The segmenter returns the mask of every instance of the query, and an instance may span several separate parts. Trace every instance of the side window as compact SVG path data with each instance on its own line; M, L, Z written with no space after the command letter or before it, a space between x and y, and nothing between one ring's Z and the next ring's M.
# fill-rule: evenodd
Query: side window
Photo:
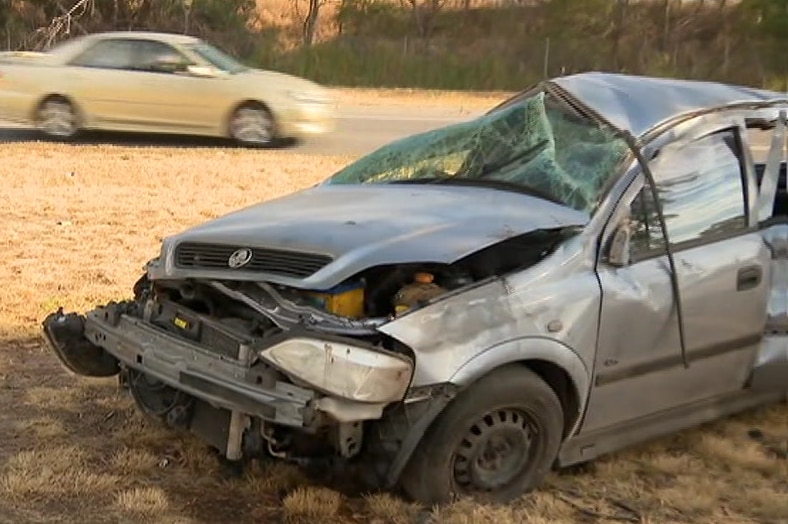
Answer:
M185 70L187 66L191 64L187 57L171 46L162 42L147 40L139 40L134 43L135 51L134 69L142 71L158 72L163 73L174 73Z
M737 136L734 131L725 131L709 135L680 148L661 152L649 165L656 181L658 196L661 202L671 245L679 248L695 242L733 234L746 228L747 220L746 192ZM665 252L665 245L651 188L645 184L631 206L631 217L638 222L632 237L632 254L636 257Z
M79 55L75 59L71 61L71 65L85 67L109 69L129 69L133 62L133 45L129 40L121 39L110 39L97 42Z

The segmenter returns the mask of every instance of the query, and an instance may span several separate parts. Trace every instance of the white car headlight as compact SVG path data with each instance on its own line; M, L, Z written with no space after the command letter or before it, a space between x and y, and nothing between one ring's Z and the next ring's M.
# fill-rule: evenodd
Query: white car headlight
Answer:
M413 365L409 359L395 354L375 351L342 343L300 337L286 340L260 352L260 356L276 366L286 373L326 393L355 401L374 403L393 402L403 398L409 384L413 370Z

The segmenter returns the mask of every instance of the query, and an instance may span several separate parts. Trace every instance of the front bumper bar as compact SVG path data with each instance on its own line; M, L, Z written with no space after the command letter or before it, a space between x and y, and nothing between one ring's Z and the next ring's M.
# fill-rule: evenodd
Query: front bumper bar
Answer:
M272 384L264 378L265 364L252 364L216 353L205 347L175 336L140 319L121 312L115 304L91 310L82 321L84 326L83 337L93 345L100 348L126 366L140 371L176 389L183 391L216 407L259 417L278 424L307 429L313 418L312 410L309 406L314 396L314 391L277 380ZM70 369L79 373L69 362L74 360L76 354L85 355L84 348L75 348L74 336L67 337L54 328L67 317L59 311L44 320L45 337L53 350Z

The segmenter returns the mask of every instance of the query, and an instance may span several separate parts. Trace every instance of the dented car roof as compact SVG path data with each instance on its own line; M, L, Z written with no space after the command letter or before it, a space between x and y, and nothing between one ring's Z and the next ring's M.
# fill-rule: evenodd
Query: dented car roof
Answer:
M559 87L602 117L612 125L637 137L643 136L654 128L679 116L713 108L742 104L768 104L778 102L788 102L788 94L742 86L703 81L672 79L597 72L589 72L555 78L547 82Z

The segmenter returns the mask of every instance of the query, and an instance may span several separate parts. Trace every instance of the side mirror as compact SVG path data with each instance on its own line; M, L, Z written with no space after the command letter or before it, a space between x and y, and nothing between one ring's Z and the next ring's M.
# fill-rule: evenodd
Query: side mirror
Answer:
M186 68L186 72L193 76L197 77L206 78L214 78L218 76L217 71L210 67L194 65L191 65Z
M612 267L623 267L630 264L630 247L632 235L638 224L638 222L629 218L624 218L616 228L608 248L607 261Z

